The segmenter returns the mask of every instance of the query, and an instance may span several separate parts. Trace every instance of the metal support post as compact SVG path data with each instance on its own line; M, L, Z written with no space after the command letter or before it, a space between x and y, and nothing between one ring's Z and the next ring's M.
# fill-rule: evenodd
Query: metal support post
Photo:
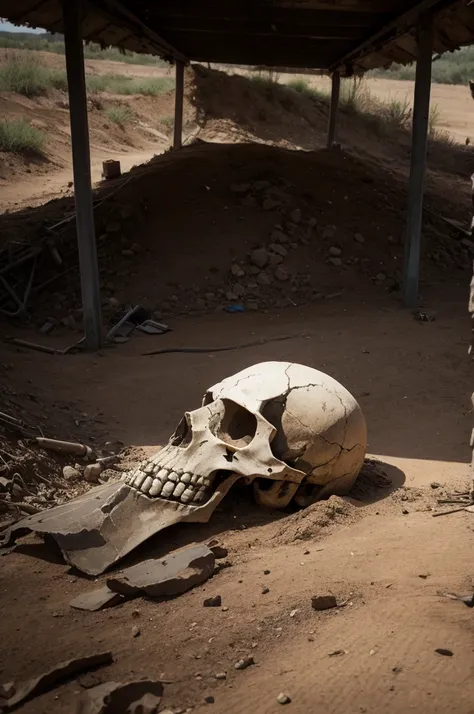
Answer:
M174 133L173 146L174 150L181 148L182 144L183 107L184 91L184 64L181 60L176 60L175 67L176 76L175 99Z
M405 244L405 268L403 294L405 306L409 308L416 306L418 298L420 263L423 198L423 190L425 171L428 134L431 82L433 39L433 17L425 17L418 27L417 43L418 47L412 125L412 138L411 159L408 195L407 230Z
M330 105L328 129L327 148L331 149L335 143L337 118L339 104L340 88L340 73L336 70L332 75L331 101Z
M81 0L63 0L64 37L69 98L76 220L82 296L83 317L86 347L92 351L101 347L102 337L99 273L96 247L91 179L89 136L83 46L81 31L82 20L81 11L83 4Z

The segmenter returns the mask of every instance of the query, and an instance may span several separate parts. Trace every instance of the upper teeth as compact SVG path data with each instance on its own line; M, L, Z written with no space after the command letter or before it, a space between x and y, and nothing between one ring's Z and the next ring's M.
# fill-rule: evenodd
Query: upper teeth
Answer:
M157 464L152 461L148 461L140 464L125 477L125 482L130 486L140 491L150 497L159 497L166 499L178 500L185 504L190 502L199 503L205 499L206 494L212 483L212 479L187 472L182 474L171 469L163 468L161 464Z

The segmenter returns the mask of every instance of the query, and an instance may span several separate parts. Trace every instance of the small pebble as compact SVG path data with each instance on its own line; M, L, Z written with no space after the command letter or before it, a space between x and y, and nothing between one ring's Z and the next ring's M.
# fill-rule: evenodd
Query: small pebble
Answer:
M402 510L402 514L405 515L409 514L409 510L405 508L405 509Z
M138 609L134 609L132 612L132 618L134 618L135 619L140 617L140 611Z
M277 701L282 705L290 704L291 700L290 696L284 693L280 693L277 697Z
M436 654L437 653L444 656L451 657L453 656L453 652L451 650L443 648L439 648L435 649Z
M442 485L437 482L431 482L430 486L431 486L432 489L437 489L441 487L441 486Z
M132 637L136 638L140 636L140 630L137 626L133 626L132 629Z
M211 695L209 695L204 698L204 702L208 704L212 704L215 702L215 698Z
M268 587L263 587L262 590L262 594L266 594L271 591L270 590Z
M215 674L215 678L218 680L226 680L227 676L226 672L220 672Z
M203 606L206 607L220 607L222 602L221 596L220 595L216 595L216 596L209 598L205 599L203 602Z
M263 574L267 575L271 573L271 571L267 569L263 571Z
M242 658L235 663L234 667L238 670L243 670L254 664L254 659L252 656L248 656L244 658Z

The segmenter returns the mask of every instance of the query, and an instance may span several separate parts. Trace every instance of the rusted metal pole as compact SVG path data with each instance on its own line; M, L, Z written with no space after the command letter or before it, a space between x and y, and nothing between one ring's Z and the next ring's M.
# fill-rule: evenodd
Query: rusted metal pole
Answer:
M81 12L83 5L82 0L63 0L64 36L69 99L76 217L76 224L81 282L83 317L86 347L91 350L96 350L102 345L101 310L98 263L96 246L91 179L89 138L83 45L81 30L82 21Z
M421 245L422 214L423 208L423 191L425 172L428 135L431 83L433 40L433 20L431 16L423 18L418 27L417 40L418 47L412 125L412 138L411 159L408 196L407 230L405 244L405 269L403 294L405 307L411 308L416 306L418 298Z
M173 149L178 149L182 147L183 108L184 92L184 64L181 60L176 60L175 67L176 76L175 97L174 135L173 142Z
M331 149L335 143L336 135L337 118L338 112L340 92L340 73L336 70L332 75L331 101L330 106L328 127L327 148Z

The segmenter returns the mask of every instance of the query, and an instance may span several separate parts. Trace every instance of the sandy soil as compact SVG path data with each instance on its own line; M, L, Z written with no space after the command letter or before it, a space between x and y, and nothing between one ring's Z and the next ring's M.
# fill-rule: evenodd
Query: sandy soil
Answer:
M292 698L287 711L369 714L411 712L472 714L472 610L444 593L472 594L473 515L466 512L433 518L440 497L468 489L471 374L466 296L471 273L470 248L439 214L463 220L469 205L467 177L471 153L463 148L431 147L424 222L422 302L437 314L434 322L420 322L400 307L400 278L406 210L407 136L378 137L342 113L341 134L350 151L324 152L326 107L278 90L266 95L243 79L203 74L191 85L197 124L205 137L225 145L196 144L176 154L167 153L99 193L96 214L104 319L113 318L118 308L137 301L162 314L174 330L163 336L133 335L129 342L93 354L51 356L0 343L0 391L3 409L33 423L39 422L51 437L98 441L109 437L150 453L165 442L186 409L196 408L206 387L260 360L287 360L310 365L333 375L358 398L369 425L369 453L380 458L393 486L362 501L335 499L298 511L270 512L257 508L248 489L234 489L206 525L176 527L162 533L137 554L162 555L177 547L215 537L229 550L229 564L204 585L168 603L138 600L95 614L70 609L70 599L97 586L59 561L33 537L0 560L0 585L4 615L0 620L0 681L22 680L72 656L111 649L115 662L90 677L76 679L22 706L24 714L75 712L82 691L93 683L158 677L167 681L162 706L172 710L278 713L280 691ZM29 323L1 322L1 336L18 336L59 348L82 336L75 229L69 226L54 235L64 262L55 281L33 298ZM70 214L74 199L65 195L41 208L0 216L1 241L42 241L44 229ZM270 286L253 282L249 259L251 248L269 246L276 225L289 232L284 263L289 279L276 282L269 266ZM231 265L242 266L242 315L224 312L236 284ZM288 204L266 208L254 189L260 181L280 190ZM218 353L212 348L285 334L300 335L290 340ZM319 614L311 609L311 596L333 593L346 606ZM142 356L147 349L199 346L206 352ZM0 456L31 446L8 433L0 442ZM302 228L292 228L288 216L294 207L303 211ZM48 315L57 324L49 336L37 333ZM203 608L204 598L220 594L222 608ZM234 662L251 654L256 664L238 672ZM51 264L38 265L38 281L51 276ZM251 186L245 197L231 189L236 181ZM341 263L329 262L331 246L340 249ZM309 215L317 220L312 234L304 231Z

